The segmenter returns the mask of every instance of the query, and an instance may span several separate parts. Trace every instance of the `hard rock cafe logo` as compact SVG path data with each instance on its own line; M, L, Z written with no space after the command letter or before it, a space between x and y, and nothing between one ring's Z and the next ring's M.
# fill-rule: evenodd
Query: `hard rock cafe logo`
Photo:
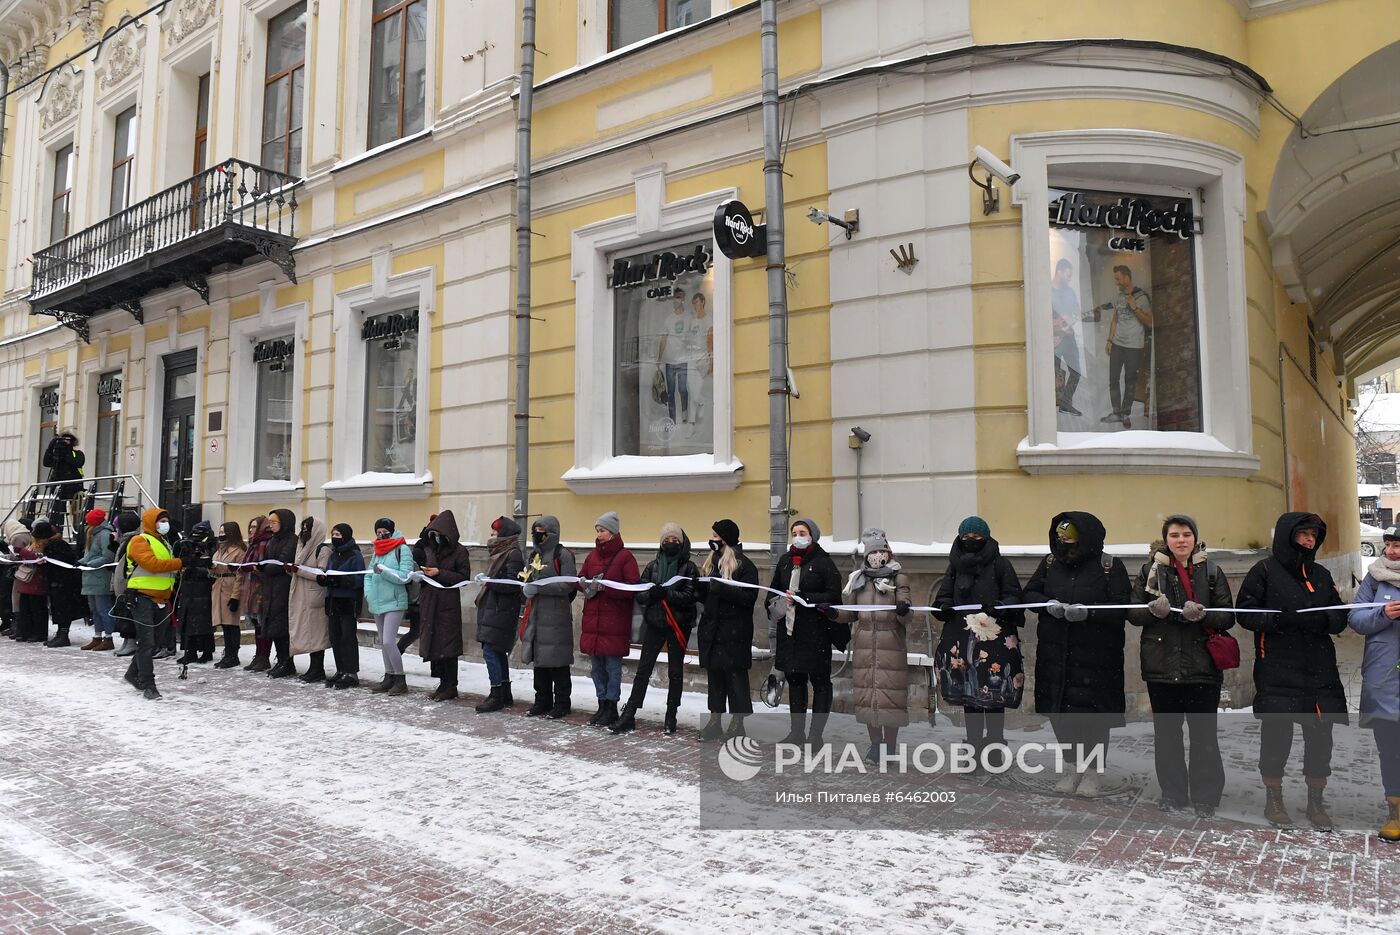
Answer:
M1200 231L1189 199L1179 199L1166 206L1160 206L1141 196L1121 196L1114 202L1086 198L1082 192L1066 192L1048 205L1050 222L1055 225L1100 228L1134 232L1142 238L1161 233L1175 233L1179 239L1188 239Z
M667 251L645 256L614 259L609 283L612 288L629 287L662 280L673 282L680 276L689 273L704 274L712 265L713 255L703 244L697 243L689 252L683 254Z
M419 331L418 314L390 313L366 319L362 326L361 339L367 341L385 339L385 348L396 348L401 345L401 336Z

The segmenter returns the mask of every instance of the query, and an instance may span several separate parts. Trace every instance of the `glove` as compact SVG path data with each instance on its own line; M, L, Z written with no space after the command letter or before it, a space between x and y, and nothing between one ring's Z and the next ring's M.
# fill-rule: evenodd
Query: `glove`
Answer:
M911 603L906 600L900 600L896 602L896 614L900 617L905 617L910 613Z
M1065 619L1070 622L1082 622L1088 619L1089 610L1085 605L1079 604L1072 604L1065 606L1064 611Z
M668 589L661 586L655 586L646 593L646 597L649 604L658 605L662 603L668 595Z
M487 575L483 572L478 572L473 578L473 582L479 585L486 581Z
M818 612L831 621L836 621L839 617L839 612L832 608L829 604L818 603L815 608Z
M593 579L587 579L587 584L580 582L580 588L586 599L591 599L595 597L601 589L601 576Z
M980 612L992 617L995 617L997 613L996 604L988 602L984 602L980 608Z
M535 597L539 592L540 586L533 583L527 583L522 587L523 594L527 599Z
M1166 619L1170 613L1170 607L1168 598L1165 594L1161 594L1147 604L1148 608L1152 615L1160 619Z
M227 606L230 612L236 614L238 613L240 605L240 601L238 598L234 598L227 601Z
M1189 622L1196 623L1202 621L1206 614L1206 610L1202 604L1192 601L1187 601L1183 607L1182 616Z
M1052 600L1047 603L1045 610L1051 616L1058 619L1064 619L1066 615L1066 605L1057 600Z
M325 587L329 587L329 576L323 575L318 575L316 578L316 582L318 586Z

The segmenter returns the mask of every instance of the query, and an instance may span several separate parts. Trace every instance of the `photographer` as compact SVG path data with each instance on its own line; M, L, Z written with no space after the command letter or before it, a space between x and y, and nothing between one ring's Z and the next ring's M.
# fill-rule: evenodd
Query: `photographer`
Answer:
M51 482L74 481L49 490L55 498L49 513L50 522L62 531L64 515L71 502L81 493L85 455L78 447L78 439L72 430L67 430L50 441L42 457L42 466L49 469L47 481ZM80 508L74 504L74 511Z
M184 562L184 568L180 575L176 596L176 618L180 631L184 654L176 661L181 665L212 662L214 646L212 611L212 594L214 583L212 560L216 545L211 525L208 521L200 521L193 527L190 537L179 542L175 548L175 555Z

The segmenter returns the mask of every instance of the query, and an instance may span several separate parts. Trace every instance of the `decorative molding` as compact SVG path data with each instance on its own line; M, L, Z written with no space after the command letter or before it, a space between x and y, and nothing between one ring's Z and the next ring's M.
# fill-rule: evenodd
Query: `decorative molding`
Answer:
M83 73L73 68L61 68L51 75L41 91L39 107L41 130L46 132L77 114L81 103L83 84Z
M106 0L89 0L75 15L77 23L82 32L85 43L92 44L100 38L100 29Z
M145 26L138 23L128 27L119 26L114 28L116 32L105 39L96 56L96 66L99 90L105 92L117 87L140 70L147 30Z
M164 27L175 44L180 42L209 23L213 17L218 0L175 0L161 15Z

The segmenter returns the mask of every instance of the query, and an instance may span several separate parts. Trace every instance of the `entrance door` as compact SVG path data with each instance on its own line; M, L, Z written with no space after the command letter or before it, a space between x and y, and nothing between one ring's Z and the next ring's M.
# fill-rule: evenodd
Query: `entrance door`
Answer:
M161 473L159 489L159 506L180 521L192 499L195 443L195 392L197 377L197 356L192 350L164 357L165 371L164 399L161 423Z

